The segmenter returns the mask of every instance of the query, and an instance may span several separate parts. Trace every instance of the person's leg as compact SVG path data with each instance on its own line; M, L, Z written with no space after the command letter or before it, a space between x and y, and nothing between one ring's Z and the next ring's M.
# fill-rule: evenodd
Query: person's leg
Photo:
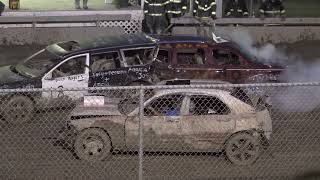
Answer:
M148 29L150 34L154 34L155 32L154 33L154 28L153 25L154 24L153 20L154 22L153 18L154 20L153 16L146 15L145 17L146 23Z
M75 7L76 9L80 9L80 0L75 0Z
M88 4L88 0L83 0L83 7L84 9L88 9L87 2Z
M5 7L5 3L4 5L0 0L0 15L1 17L3 10L4 12Z
M165 16L161 16L157 18L160 18L158 19L158 23L156 23L160 25L160 27L159 25L157 29L158 29L157 35L158 33L163 34L165 29L168 27L168 20Z

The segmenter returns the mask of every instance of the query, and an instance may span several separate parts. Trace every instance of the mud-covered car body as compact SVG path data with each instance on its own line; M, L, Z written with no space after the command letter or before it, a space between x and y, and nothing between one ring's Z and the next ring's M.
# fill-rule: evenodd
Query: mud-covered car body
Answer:
M26 60L16 65L0 67L0 89L35 88L79 88L129 85L135 82L141 82L147 84L151 84L153 71L152 62L157 51L157 47L155 39L149 37L143 34L137 34L133 35L121 35L101 37L93 40L75 41L62 42L50 45L26 59ZM36 97L55 98L66 95L72 98L77 98L85 93L61 92L39 92Z
M183 79L197 79L202 80L206 79L210 80L227 82L232 83L248 83L278 81L278 76L283 70L283 68L277 65L265 64L258 61L258 59L245 49L233 42L228 41L221 38L215 40L196 36L176 36L157 36L160 49L157 58L159 61L157 67L162 70L158 70L160 80Z
M267 109L257 111L250 105L231 95L228 91L208 89L173 89L158 91L144 102L143 137L143 146L145 151L195 152L202 151L208 152L223 149L225 144L231 136L240 132L246 132L252 136L263 137L268 140L272 132L272 125L270 115ZM88 144L86 139L81 139L83 134L88 131L103 130L100 132L108 134L113 149L128 150L137 150L139 147L139 103L136 103L129 108L129 112L125 113L116 110L116 105L111 108L109 103L107 106L91 105L79 105L72 111L69 123L70 129L75 129L75 146L76 152L83 158L87 160L91 158L96 159L94 155L84 154L80 151L90 152L93 143Z

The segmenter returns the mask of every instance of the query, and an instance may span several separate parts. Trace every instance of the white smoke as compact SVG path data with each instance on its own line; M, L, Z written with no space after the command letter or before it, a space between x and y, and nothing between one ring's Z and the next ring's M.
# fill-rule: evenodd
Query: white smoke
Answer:
M253 55L256 56L258 61L262 63L273 63L281 65L285 68L284 72L280 75L280 80L283 82L320 82L320 59L316 60L307 60L302 58L298 55L286 54L284 50L278 48L274 45L270 43L264 45L259 47L254 45L256 44L252 38L247 31L242 30L238 30L230 34L230 40L231 40ZM307 112L319 107L320 103L320 86L313 86L303 87L291 86L293 87L278 88L274 88L274 90L271 94L271 98L272 102L276 107L283 111L290 112Z

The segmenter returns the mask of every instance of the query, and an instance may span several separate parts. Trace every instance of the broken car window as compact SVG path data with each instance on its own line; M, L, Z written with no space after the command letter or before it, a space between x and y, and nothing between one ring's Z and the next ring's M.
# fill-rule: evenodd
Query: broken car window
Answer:
M200 49L196 49L192 48L194 49L178 49L177 54L177 60L178 64L204 64L205 59L205 55L204 50L199 48Z
M183 96L181 95L176 94L172 95L168 95L162 96L154 100L146 107L145 106L144 112L146 116L179 116L180 114L181 106L183 98Z
M240 63L239 56L231 52L224 50L213 50L212 54L215 59L216 60L218 65L230 65L228 64L236 65L240 65Z
M109 53L100 54L92 55L90 58L90 67L92 72L94 73L96 72L110 70L115 69L118 67L120 67L119 56L120 55L116 52L111 52Z
M124 53L125 59L127 66L136 66L150 63L153 59L154 54L155 50L154 48L149 48L145 49L139 49L125 50Z
M70 59L62 64L58 67L52 72L52 77L54 78L63 77L80 74L84 74L85 73L86 61L86 56L81 56L79 57L75 57L77 58Z
M189 109L190 115L226 115L230 113L230 110L226 104L222 102L219 98L211 96L197 95L193 95L190 99L190 107Z

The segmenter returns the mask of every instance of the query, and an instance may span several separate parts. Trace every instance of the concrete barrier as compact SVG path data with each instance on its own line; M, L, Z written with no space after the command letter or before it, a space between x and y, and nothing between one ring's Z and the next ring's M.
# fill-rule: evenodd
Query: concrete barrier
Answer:
M91 38L108 35L119 34L124 34L124 29L120 27L69 27L65 28L66 27L62 28L0 28L0 45L13 45L34 44L45 45L53 43L59 41L73 40Z

